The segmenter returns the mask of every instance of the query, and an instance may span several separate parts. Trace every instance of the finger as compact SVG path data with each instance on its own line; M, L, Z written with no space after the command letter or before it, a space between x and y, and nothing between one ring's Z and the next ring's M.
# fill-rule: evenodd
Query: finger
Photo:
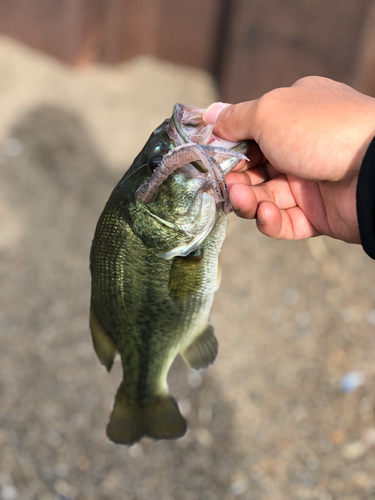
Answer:
M278 207L273 202L265 201L259 205L257 213L257 227L262 233L270 237L278 239L295 240L303 239L316 236L320 234L312 224L301 209L297 206L285 210Z
M205 110L202 116L205 123L214 124L213 133L224 139L232 141L239 141L247 139L256 139L254 124L255 120L255 111L258 100L254 100L233 105L225 105L222 103L215 103Z
M269 177L264 167L258 167L251 169L244 172L231 172L225 177L227 185L229 189L234 184L242 184L250 186L258 185L265 182L269 180Z
M258 206L258 201L254 189L249 186L242 184L234 184L230 190L229 195L230 200L235 212L239 217L247 219L253 219L255 218Z
M232 184L229 194L231 202L238 216L245 218L254 218L259 204L265 201L270 201L277 205L279 209L288 209L296 206L296 202L287 179L285 175L281 175L276 178L256 186L251 186L247 183Z
M234 170L226 175L226 180L228 187L236 183L240 183L253 186L257 185L275 178L281 175L283 175L268 162L261 166L247 169L243 171L241 170L238 171Z

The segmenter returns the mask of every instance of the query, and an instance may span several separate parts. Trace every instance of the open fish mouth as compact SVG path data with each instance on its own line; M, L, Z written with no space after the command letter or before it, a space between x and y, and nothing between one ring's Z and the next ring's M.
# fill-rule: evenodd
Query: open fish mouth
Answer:
M249 145L248 141L237 143L226 141L214 135L212 125L204 125L202 118L203 109L186 106L176 103L169 127L168 134L176 146L163 156L159 157L158 164L148 182L139 187L136 193L136 198L143 203L149 203L157 194L159 186L177 169L190 163L199 165L198 170L208 172L211 179L209 187L213 189L214 198L216 203L223 203L224 212L228 213L233 210L229 200L229 195L225 179L225 175L231 171L240 161L249 159L244 155Z
M205 145L222 147L228 149L233 149L238 152L244 152L248 146L248 143L244 141L242 143L227 141L213 134L213 125L206 125L203 123L202 116L204 109L187 106L177 103L176 102L174 109L171 122L179 135L184 142L192 142L201 145Z
M203 123L202 116L204 109L187 106L176 102L174 109L169 129L169 134L177 145L187 143L194 143L199 145L224 148L245 155L250 145L250 141L232 142L221 138L213 134L213 125L206 125ZM218 161L225 176L240 162L234 155L231 159L227 159L218 157Z

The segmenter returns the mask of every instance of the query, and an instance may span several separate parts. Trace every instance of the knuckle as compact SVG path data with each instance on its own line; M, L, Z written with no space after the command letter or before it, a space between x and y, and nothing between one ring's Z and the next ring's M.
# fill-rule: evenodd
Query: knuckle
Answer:
M257 104L256 115L262 123L267 116L271 116L274 112L276 107L280 106L288 97L290 93L290 89L286 88L278 88L272 90L265 94L258 100Z
M333 82L332 80L326 77L318 76L307 76L301 78L295 82L292 86L293 87L317 88L326 87L327 85L331 85Z

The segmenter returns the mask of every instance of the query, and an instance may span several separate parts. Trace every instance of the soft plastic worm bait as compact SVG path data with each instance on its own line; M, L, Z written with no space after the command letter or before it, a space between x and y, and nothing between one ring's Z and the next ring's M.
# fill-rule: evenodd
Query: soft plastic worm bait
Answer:
M136 192L136 198L144 203L148 203L154 196L157 192L160 185L177 169L191 162L200 160L210 175L216 203L224 202L224 211L228 214L232 209L229 199L229 195L225 179L224 173L219 163L215 160L214 156L217 155L224 157L235 157L239 159L247 160L246 156L226 148L204 145L199 145L195 143L187 143L176 147L163 156L154 171L149 181L138 188Z

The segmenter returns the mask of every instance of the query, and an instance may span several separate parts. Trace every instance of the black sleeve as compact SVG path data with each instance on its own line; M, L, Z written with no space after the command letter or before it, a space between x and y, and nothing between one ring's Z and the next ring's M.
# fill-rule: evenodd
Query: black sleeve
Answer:
M373 259L375 259L375 139L374 137L368 148L362 163L359 175L356 194L357 214L361 241L364 251Z

